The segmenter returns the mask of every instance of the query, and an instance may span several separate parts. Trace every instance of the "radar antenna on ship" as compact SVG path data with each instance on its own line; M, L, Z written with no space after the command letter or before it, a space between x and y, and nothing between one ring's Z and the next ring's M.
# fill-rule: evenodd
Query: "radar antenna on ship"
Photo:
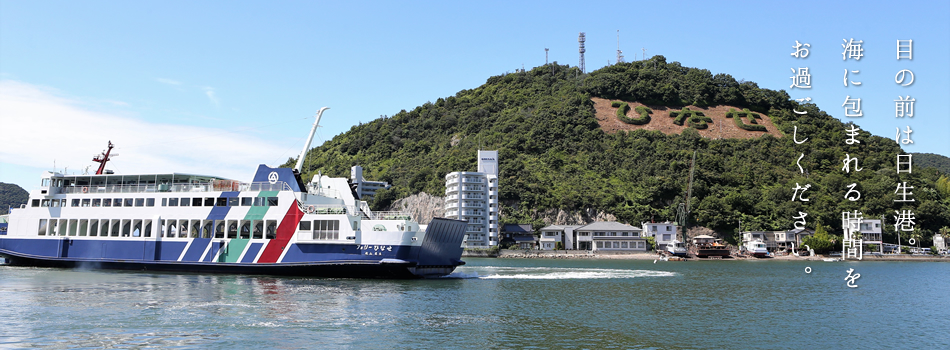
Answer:
M110 156L111 151L114 147L110 140L108 143L108 149L102 152L101 154L94 157L92 160L101 164L96 172L96 175L103 175L107 161L111 160ZM112 156L117 156L117 154L113 154Z

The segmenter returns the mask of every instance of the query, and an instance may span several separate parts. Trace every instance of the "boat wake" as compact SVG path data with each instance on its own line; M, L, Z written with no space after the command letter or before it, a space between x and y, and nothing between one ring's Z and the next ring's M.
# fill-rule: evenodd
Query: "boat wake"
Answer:
M565 268L543 267L507 267L481 266L462 269L444 277L452 279L515 279L538 280L573 279L617 279L647 277L667 277L676 276L675 272L647 270L604 269L600 268Z

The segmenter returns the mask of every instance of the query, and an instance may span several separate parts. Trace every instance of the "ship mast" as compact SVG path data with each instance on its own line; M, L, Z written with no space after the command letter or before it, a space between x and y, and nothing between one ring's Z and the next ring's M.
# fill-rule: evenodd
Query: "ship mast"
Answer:
M110 140L108 143L108 149L99 155L95 156L92 160L101 164L96 171L96 175L100 175L104 173L105 168L107 161L111 160L110 155L111 151L114 147Z
M315 117L316 119L314 123L304 147L299 156L296 164L294 170L299 174L301 173L305 156L307 151L310 147L313 138L316 130L321 119L322 113L330 107L323 107L316 113Z

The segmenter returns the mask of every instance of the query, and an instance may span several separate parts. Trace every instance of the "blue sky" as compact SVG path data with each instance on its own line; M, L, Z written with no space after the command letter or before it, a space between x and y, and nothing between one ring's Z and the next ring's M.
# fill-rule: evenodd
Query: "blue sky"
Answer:
M950 113L944 104L950 99L950 1L774 2L712 2L690 1L619 2L486 1L472 2L162 1L0 1L0 133L4 146L0 152L0 181L16 183L30 191L43 170L81 172L110 141L118 146L110 167L121 173L150 172L200 173L249 180L258 164L278 165L299 153L317 109L329 106L314 142L315 146L358 124L482 85L488 77L545 64L545 48L550 48L549 59L562 64L578 65L577 35L586 31L586 65L589 72L616 61L617 29L627 62L659 54L672 61L758 83L761 87L788 91L793 98L809 97L828 113L878 135L893 138L897 128L912 127L914 144L903 147L908 151L950 155ZM894 118L894 99L909 95L917 101L914 118ZM813 89L790 89L792 68L809 67ZM841 60L843 38L863 41L864 58ZM862 98L863 118L844 118L844 97ZM913 39L913 60L896 60L896 40ZM903 88L894 83L894 75L904 68L915 72L915 84ZM805 60L790 56L795 40L812 45ZM863 85L843 87L845 69L861 71L849 77Z

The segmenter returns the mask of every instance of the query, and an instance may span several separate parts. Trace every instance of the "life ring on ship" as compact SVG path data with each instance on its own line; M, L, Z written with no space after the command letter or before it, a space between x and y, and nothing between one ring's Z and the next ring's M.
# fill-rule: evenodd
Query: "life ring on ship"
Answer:
M307 207L307 211L309 214L313 214L315 212L315 208L314 205L310 205Z
M88 188L89 187L83 186L81 190L83 194L84 193L88 193Z

